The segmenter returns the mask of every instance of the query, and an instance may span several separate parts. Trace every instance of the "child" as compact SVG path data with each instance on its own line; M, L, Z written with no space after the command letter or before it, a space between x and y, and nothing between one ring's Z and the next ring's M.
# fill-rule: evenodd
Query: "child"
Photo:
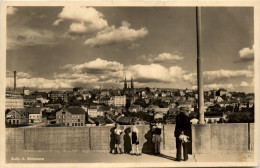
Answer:
M121 130L120 127L119 123L116 123L115 127L116 125L116 127L114 131L115 137L115 149L114 154L117 154L119 150L120 154L123 154L121 147L121 135L124 131L125 130L125 126L124 125L124 130Z
M135 122L131 130L132 147L132 155L140 156L141 154L139 151L139 138L138 134L139 132L136 126L135 127ZM136 151L135 149L136 147Z
M152 140L154 144L154 154L160 154L160 150L161 134L161 130L162 128L161 123L156 122L156 124L153 128L153 136Z

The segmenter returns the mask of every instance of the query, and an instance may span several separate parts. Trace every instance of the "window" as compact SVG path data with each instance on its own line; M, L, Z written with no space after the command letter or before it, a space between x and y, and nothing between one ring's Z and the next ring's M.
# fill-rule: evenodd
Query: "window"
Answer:
M74 123L72 123L72 126L74 126Z
M78 119L78 122L80 122L80 119Z
M69 126L69 123L67 123L67 126Z
M81 126L83 126L83 123L81 123Z
M75 126L77 126L77 123L75 123Z

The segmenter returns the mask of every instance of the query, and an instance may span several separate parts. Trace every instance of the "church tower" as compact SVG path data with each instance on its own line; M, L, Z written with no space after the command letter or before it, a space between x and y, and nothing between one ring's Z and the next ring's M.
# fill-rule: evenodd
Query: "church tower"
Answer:
M127 89L127 85L126 78L125 76L124 87L124 89Z
M131 78L131 89L134 89L134 85L132 77Z

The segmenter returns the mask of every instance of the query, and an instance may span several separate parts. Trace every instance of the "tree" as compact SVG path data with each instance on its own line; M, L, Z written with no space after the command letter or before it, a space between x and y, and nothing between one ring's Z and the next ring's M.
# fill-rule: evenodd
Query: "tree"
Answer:
M138 98L135 102L134 104L139 105L142 107L147 107L147 105L144 99L140 98Z
M148 94L150 92L150 88L149 87L145 87L145 90Z
M155 100L151 103L154 105L156 105L160 107L160 108L164 108L168 107L168 104L165 102L160 101L162 100Z

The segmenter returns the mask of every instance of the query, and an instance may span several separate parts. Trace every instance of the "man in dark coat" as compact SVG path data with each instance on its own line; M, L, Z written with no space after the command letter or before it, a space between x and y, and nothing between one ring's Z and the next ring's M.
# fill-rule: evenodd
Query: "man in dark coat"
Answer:
M184 161L187 161L188 159L188 145L187 143L183 143L182 140L179 139L179 136L183 133L188 136L190 137L191 133L191 126L189 116L189 112L187 108L181 108L178 115L176 117L176 125L175 130L176 144L177 153L176 156L176 160L179 161L181 160L181 146L183 146L183 151Z

